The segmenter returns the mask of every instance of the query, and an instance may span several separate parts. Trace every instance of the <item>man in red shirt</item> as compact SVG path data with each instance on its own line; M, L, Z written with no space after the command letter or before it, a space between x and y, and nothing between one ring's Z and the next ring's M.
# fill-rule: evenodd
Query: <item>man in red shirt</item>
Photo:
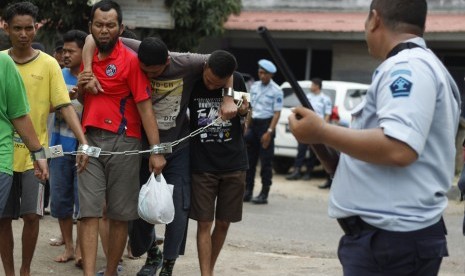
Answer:
M90 32L96 41L97 49L93 55L92 70L104 90L96 94L89 92L83 93L84 110L81 122L90 146L98 147L103 151L121 152L140 150L141 122L151 146L159 144L159 133L150 98L150 83L140 68L136 53L124 47L118 39L123 30L121 9L118 4L112 1L105 0L94 4L91 13ZM115 275L118 263L123 253L127 236L127 221L138 219L137 209L140 155L119 155L117 156L101 156L97 158L90 158L87 170L79 175L80 216L81 220L80 242L83 259L84 275L95 275L98 229L98 218L102 216L102 209L106 203L107 209L106 217L110 220L109 240L106 271L104 275ZM166 163L163 155L150 155L149 169L158 175Z

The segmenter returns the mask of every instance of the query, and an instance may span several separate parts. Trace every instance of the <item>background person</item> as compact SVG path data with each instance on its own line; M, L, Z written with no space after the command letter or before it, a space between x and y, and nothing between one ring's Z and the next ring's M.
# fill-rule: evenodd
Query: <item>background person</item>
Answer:
M277 70L275 65L270 60L262 59L258 61L258 73L260 80L253 84L250 91L253 110L250 120L246 123L247 130L245 136L249 163L249 167L246 178L246 189L243 199L245 203L251 201L256 204L268 204L267 200L270 188L272 184L272 161L274 153L274 145L275 129L279 119L283 103L283 92L277 84L271 79ZM256 168L259 158L261 166L260 177L261 175L262 188L258 196L252 198L253 193Z
M298 152L294 164L294 171L290 175L286 176L286 180L297 180L301 178L304 180L310 180L313 169L317 162L317 157L311 150L307 144L298 143ZM332 112L332 102L330 98L321 91L322 87L322 80L319 78L312 78L311 81L310 92L306 95L311 105L316 113L322 118L324 118L325 122L329 122L330 116ZM301 172L301 167L305 164L307 170L302 178ZM310 152L308 160L305 158L308 150ZM326 182L324 185L328 185Z
M289 117L292 132L301 143L324 143L341 152L340 158L331 190L329 202L329 215L337 219L345 233L339 244L338 253L345 275L437 275L443 258L448 255L445 226L442 215L448 203L447 194L454 176L455 139L460 111L460 94L457 86L445 67L427 46L423 38L428 3L424 0L372 0L365 26L366 39L370 55L383 61L376 70L366 96L365 104L356 111L350 129L325 123L318 115L305 108L295 108L295 114ZM303 116L299 121L295 115Z
M55 42L55 46L54 51L52 55L57 61L61 68L63 68L65 65L64 66L63 48L64 43L62 39L60 38Z
M62 239L65 245L65 251L60 255L55 258L55 262L67 262L75 258L77 266L81 266L81 256L78 238L76 238L76 247L74 247L73 238L73 219L78 218L79 204L78 192L77 171L75 164L75 158L72 156L62 156L64 157L51 159L50 164L51 202L51 215L58 219ZM73 107L78 117L81 118L82 110L82 105L76 100L77 94L74 89L77 84L77 78L79 74L82 57L82 50L87 34L79 30L70 30L63 35L64 44L62 49L64 65L62 73L67 86ZM64 152L72 152L78 149L79 142L59 111L57 111L54 117L50 146L61 145ZM76 226L79 227L79 221Z

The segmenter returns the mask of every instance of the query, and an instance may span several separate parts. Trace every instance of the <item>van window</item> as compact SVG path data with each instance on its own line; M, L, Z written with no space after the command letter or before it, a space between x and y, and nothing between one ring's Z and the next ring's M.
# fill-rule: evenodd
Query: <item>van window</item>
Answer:
M292 88L284 88L283 91L284 92L283 107L292 108L298 106L302 106L298 98L294 92ZM330 98L332 102L332 106L334 103L336 95L336 91L331 89L322 89L322 92ZM311 93L309 88L302 88L305 94Z
M293 94L295 95L293 88L282 88L283 93L284 97L285 98L290 95ZM306 93L310 93L310 92L309 88L305 88L301 87L305 94Z
M297 107L295 106L300 106L302 105L296 95L297 94L294 94L292 89L290 87L289 89L291 90L289 94L283 98L283 107L290 108ZM282 90L286 90L286 87L285 89Z
M344 106L349 112L359 104L361 103L367 92L367 90L365 89L349 89L346 94L344 101Z

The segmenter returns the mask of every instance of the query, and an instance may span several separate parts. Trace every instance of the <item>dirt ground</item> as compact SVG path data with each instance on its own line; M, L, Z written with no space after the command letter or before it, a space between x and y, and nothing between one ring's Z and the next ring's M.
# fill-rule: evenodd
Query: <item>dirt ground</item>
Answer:
M283 176L275 176L269 205L265 206L245 204L243 221L232 225L215 270L216 275L224 276L235 275L259 276L266 275L317 275L321 276L332 275L342 275L341 267L336 255L338 239L342 233L333 220L329 219L326 214L328 190L321 190L316 187L326 180L322 178L317 178L310 181L286 181ZM46 215L41 221L38 243L32 266L32 275L82 275L82 270L74 266L74 262L56 263L52 259L61 253L64 247L49 246L49 239L59 236L59 227L56 219ZM196 222L190 220L186 254L178 259L173 275L200 275L195 242ZM457 246L450 253L457 256L445 259L439 276L463 275L463 235L454 229L460 225L453 225L449 240L450 247ZM21 261L20 238L22 227L22 221L14 221L15 249L15 265L18 276ZM125 252L123 259L123 275L135 275L145 260L145 256L137 260L128 259ZM463 203L450 202L447 213L453 216L452 220L462 219L463 213ZM105 261L100 246L96 268L103 267ZM294 222L286 224L280 223L283 217L290 214L289 219ZM157 232L163 236L164 226L156 226ZM4 275L3 268L0 263L0 275Z

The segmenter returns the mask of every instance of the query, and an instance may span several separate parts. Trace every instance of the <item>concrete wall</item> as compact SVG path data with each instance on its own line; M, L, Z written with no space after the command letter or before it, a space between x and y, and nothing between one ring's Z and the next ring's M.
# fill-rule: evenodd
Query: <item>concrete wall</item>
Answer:
M371 80L374 69L380 64L380 61L373 59L368 53L366 44L362 43L354 43L348 42L346 43L335 43L333 46L332 80L336 80L349 81L365 83L371 83Z

